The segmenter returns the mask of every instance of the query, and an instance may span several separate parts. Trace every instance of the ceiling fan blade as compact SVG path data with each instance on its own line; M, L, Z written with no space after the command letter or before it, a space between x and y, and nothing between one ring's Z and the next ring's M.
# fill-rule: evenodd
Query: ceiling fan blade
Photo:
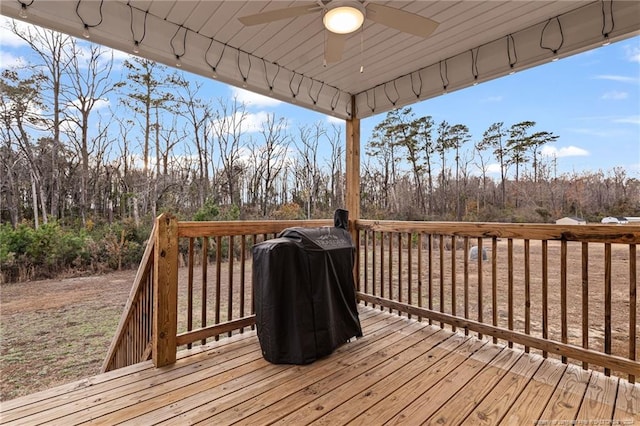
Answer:
M256 14L239 17L238 19L244 26L250 26L268 23L284 19L292 18L316 12L320 9L317 3L310 3L305 5L267 11Z
M326 36L327 38L325 50L325 61L328 63L333 63L337 62L341 60L344 49L346 38L346 34L339 34L331 32L332 31L325 30Z
M398 30L407 33L426 38L433 33L439 24L432 20L413 13L375 3L369 3L366 7L366 18L376 22Z

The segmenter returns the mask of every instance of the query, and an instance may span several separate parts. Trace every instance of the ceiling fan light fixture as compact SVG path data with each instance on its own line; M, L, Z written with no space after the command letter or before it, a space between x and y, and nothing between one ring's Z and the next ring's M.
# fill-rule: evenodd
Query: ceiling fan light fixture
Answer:
M323 23L326 29L334 33L341 34L348 34L354 32L362 26L365 16L365 8L360 2L355 1L351 2L330 2L333 3L338 3L334 7L330 7L324 15L323 18Z

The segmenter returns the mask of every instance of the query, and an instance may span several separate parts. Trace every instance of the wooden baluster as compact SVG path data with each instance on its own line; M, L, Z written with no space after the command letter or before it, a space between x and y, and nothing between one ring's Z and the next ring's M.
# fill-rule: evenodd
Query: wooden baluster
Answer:
M216 270L215 293L215 320L214 324L220 324L221 299L221 280L222 258L222 236L216 236ZM219 336L215 335L215 341L219 340Z
M234 294L233 289L233 279L234 271L233 267L234 263L234 235L229 236L228 259L228 286L227 317L227 321L231 321L233 318L233 298ZM228 337L232 337L232 331L228 331Z
M208 261L208 257L209 237L202 237L202 256L201 265L202 275L201 298L201 327L203 328L207 326L207 281ZM202 339L201 344L204 345L206 344L206 339Z
M398 272L397 276L398 282L397 281L398 292L398 296L397 300L402 303L402 293L403 269L402 242L403 244L402 237L402 233L398 231L397 237L398 235L398 245L397 249L398 253ZM397 311L399 315L403 314L399 311Z
M423 284L422 278L423 274L422 261L423 256L422 247L423 243L422 238L423 233L417 233L417 247L418 245L417 251L417 287L418 307L423 307L423 294L422 290ZM422 317L418 317L418 321L422 321Z
M194 237L189 238L188 253L188 280L187 287L188 285L187 296L187 331L191 331L193 328L193 291L194 269ZM192 342L187 345L188 350L192 348Z
M457 283L456 278L456 238L453 234L451 237L451 314L455 316L456 314L456 287ZM452 325L452 330L456 332L456 327Z
M561 267L560 276L561 280L560 284L561 298L561 340L563 343L567 343L568 334L567 301L567 241L563 239L561 242ZM567 363L567 357L562 355L561 359L563 363Z
M530 266L530 240L525 238L524 243L524 270L525 312L525 334L530 335L531 313L531 296L530 285L531 281ZM529 347L525 345L525 353L529 353Z
M412 239L412 234L407 232L407 251L408 275L407 286L408 284L407 303L412 306L413 299L412 297L413 291L413 267L412 263L413 259L412 252L413 252ZM408 318L411 318L411 314L408 314Z
M469 241L469 237L465 235L464 240L464 259L463 263L464 275L464 317L469 320L469 255L468 257L470 244ZM465 335L469 336L469 332L468 328L465 328Z
M240 266L240 296L239 317L242 318L244 317L246 299L245 295L246 287L245 281L246 277L246 235L242 235L240 240L241 244ZM244 327L240 328L240 333L244 333Z
M507 250L508 272L507 282L508 288L508 329L513 331L514 300L513 296L514 278L513 246L513 239L509 238L507 241ZM513 341L509 340L508 343L508 347L513 349Z
M428 309L431 310L433 309L433 248L433 235L428 233L428 277L427 281L428 287ZM432 320L429 318L429 324L432 325Z
M252 281L251 286L252 286L251 297L251 307L250 311L252 315L255 315L255 292L253 288L253 281ZM252 238L253 245L257 244L258 235L254 234ZM255 330L255 324L251 324L251 330ZM253 264L252 267L252 280L253 280L253 272L254 274L253 268ZM252 252L251 257L253 261L252 255L254 254Z
M629 244L629 257L630 261L629 266L629 359L636 361L637 324L637 253L636 244ZM636 376L629 373L628 380L631 383L635 383Z
M542 335L544 339L548 339L549 320L548 317L548 241L543 239L542 244L542 315ZM543 351L542 354L545 359L548 355L547 351Z
M365 230L363 233L363 246L364 244L363 253L364 258L363 263L363 271L364 289L364 293L368 293L369 268L368 257L368 241L369 231ZM366 306L369 304L365 301L364 305Z
M492 241L492 324L497 327L498 321L497 291L497 238L493 236ZM498 340L494 335L493 339L493 343L497 344Z
M605 316L604 321L605 329L604 349L606 354L611 354L612 346L612 337L611 333L612 329L612 314L611 310L612 296L611 286L612 282L611 247L611 243L605 243L605 249L604 258L605 264L604 287L604 314ZM604 375L609 376L611 371L609 368L604 368Z
M384 232L380 232L380 297L384 298L385 296L384 288L385 284L385 276L384 253L384 242L386 235ZM383 306L380 306L380 310L384 310Z
M376 231L371 231L372 235L372 262L371 285L372 293L375 297L376 293L376 268L377 261L376 252L377 243L376 238ZM372 304L373 308L376 306Z
M582 264L581 272L582 284L582 339L582 348L589 349L589 284L588 279L589 249L589 243L584 242L581 244L582 254L581 262ZM586 370L590 365L586 362L582 362L582 368Z
M444 235L440 234L439 237L439 270L440 274L439 281L439 308L440 312L445 312L444 307L445 302L444 291L444 277L445 273L444 268ZM440 327L444 329L444 323L440 321Z
M361 248L360 242L361 234L359 229L355 228L352 230L352 234L354 237L355 251L355 259L353 271L354 278L356 290L360 291L361 287L360 274L360 246Z
M388 297L390 300L394 300L393 297L393 233L389 232L388 235L389 239L388 256ZM389 312L392 313L392 309L393 308L389 307Z
M483 264L483 254L482 239L480 236L477 240L477 254L478 282L478 320L481 324L483 321ZM481 340L483 336L482 333L478 333L478 338Z

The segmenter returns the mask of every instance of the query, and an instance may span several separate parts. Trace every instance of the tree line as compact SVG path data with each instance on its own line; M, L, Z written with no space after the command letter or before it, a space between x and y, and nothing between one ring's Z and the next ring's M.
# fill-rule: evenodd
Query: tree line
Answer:
M50 276L69 270L99 271L137 265L154 217L167 210L186 220L284 219L329 218L336 208L345 207L344 127L326 122L291 126L286 118L267 113L257 125L247 107L236 98L210 98L204 80L188 79L180 72L142 58L128 57L117 70L113 51L48 30L13 25L12 29L33 51L28 63L6 69L0 74L0 282ZM480 135L472 135L464 123L435 122L431 116L416 116L410 107L390 111L364 140L361 173L362 217L376 219L545 222L567 215L581 216L592 222L604 216L640 216L640 181L623 169L557 174L556 159L542 155L542 147L557 140L560 136L536 128L536 122L494 123Z
M344 206L344 137L342 127L322 122L292 128L286 118L268 113L257 129L251 128L248 107L235 99L207 99L205 83L187 80L183 74L146 59L130 57L123 62L121 76L116 75L112 51L61 34L34 27L11 28L35 52L33 63L5 70L0 77L2 125L0 219L14 228L25 221L37 227L51 220L84 228L90 223L130 220L137 226L164 211L172 211L189 220L206 210L231 219L331 217L333 209ZM416 116L410 107L389 112L366 140L361 169L363 217L386 219L545 222L566 215L578 215L592 221L608 215L638 215L640 183L621 169L558 175L554 159L541 154L542 147L557 140L560 136L537 128L534 121L492 124L482 135L472 135L464 123L435 122L431 116ZM106 98L118 98L118 104L103 108Z

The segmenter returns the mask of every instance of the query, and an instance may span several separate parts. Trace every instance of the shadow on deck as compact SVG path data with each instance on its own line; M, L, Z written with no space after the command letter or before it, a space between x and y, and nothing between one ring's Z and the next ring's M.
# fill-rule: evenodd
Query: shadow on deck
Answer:
M155 369L151 360L3 403L0 418L1 424L78 424L89 422L104 424L181 424L201 422L208 424L322 424L434 423L439 424L637 424L640 420L640 385L572 365L511 349L403 317L359 305L364 337L343 346L327 357L305 366L271 364L263 359L255 331L247 332L193 349L180 351L176 364Z

